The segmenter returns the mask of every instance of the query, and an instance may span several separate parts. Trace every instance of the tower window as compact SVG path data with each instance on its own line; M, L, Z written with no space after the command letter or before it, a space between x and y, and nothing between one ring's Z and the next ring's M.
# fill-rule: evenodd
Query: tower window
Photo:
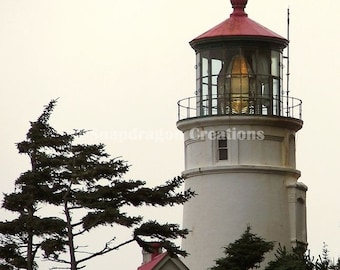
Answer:
M221 160L228 160L228 143L227 139L219 139L218 142L218 159Z

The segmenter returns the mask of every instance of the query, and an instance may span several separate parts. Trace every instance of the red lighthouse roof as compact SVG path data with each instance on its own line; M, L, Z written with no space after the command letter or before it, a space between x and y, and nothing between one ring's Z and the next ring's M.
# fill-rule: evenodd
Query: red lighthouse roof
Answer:
M244 38L250 39L270 41L276 43L278 43L285 47L287 46L288 40L265 27L258 23L248 18L248 16L244 10L248 1L249 0L231 0L231 3L234 10L228 19L202 34L190 42L191 46L195 48L197 44L198 45L208 43L212 41L219 40L224 40L229 39L234 40L239 38L246 39Z

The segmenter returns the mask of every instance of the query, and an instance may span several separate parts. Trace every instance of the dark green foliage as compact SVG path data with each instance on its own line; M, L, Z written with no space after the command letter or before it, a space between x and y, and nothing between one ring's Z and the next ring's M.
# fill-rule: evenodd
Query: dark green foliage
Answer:
M269 263L267 267L264 269L269 270L311 270L315 269L314 266L313 260L310 255L310 254L305 252L305 248L302 246L293 249L292 252L288 252L285 247L283 247L279 246L279 247L276 254L275 255L276 259L270 262Z
M268 242L263 239L255 234L251 233L251 228L249 225L246 230L239 239L225 247L224 252L226 256L222 258L216 260L216 265L210 269L215 270L246 270L258 267L260 263L264 260L264 254L268 252L273 249L274 244L272 242Z
M273 262L272 260L264 270L339 270L339 262L337 265L333 265L330 260L328 254L327 246L324 244L322 255L317 257L319 258L315 260L310 254L310 251L306 251L305 246L299 246L291 251L289 253L286 249L279 246L279 249L277 251L276 258Z
M340 270L340 258L338 258L337 263L333 265L330 266L330 269L333 270Z
M326 243L323 243L323 247L321 256L319 256L319 259L315 262L317 270L326 270L330 269L331 265L331 262L329 258L329 249L328 251Z
M37 252L43 242L51 239L64 237L66 232L65 227L65 222L57 217L41 217L38 212L42 203L56 203L55 189L52 178L53 173L59 166L54 159L58 154L57 150L69 145L72 139L69 135L61 135L48 125L47 121L55 105L55 101L52 101L46 108L36 122L31 122L31 127L28 132L25 141L17 144L18 151L29 156L31 163L31 169L21 175L15 182L15 192L4 195L3 208L17 213L17 218L10 221L0 222L0 233L3 237L1 243L0 264L3 267L11 267L32 270L37 267L35 260ZM55 253L61 251L56 249Z
M59 253L55 251L64 252L66 251L65 247L67 244L68 243L61 238L54 238L56 239L50 238L50 239L46 239L46 240L42 242L40 247L43 251L44 252L43 255L45 258L53 257L54 260L58 260L59 254Z
M323 245L322 254L318 256L318 258L315 263L315 270L339 270L340 263L340 259L338 258L337 264L333 264L330 258L329 257L329 251L325 242Z
M33 234L37 236L41 236L56 233L63 234L63 230L65 225L64 221L58 218L53 217L49 218L41 218L36 216L30 217L26 215L21 215L20 217L11 221L4 222L0 222L0 233L8 235L21 235L26 229L29 225L32 229Z
M178 254L183 256L187 255L186 251L181 250L178 246L174 245L170 240L180 237L184 238L188 233L188 229L180 229L179 224L169 224L169 223L161 225L156 221L149 221L144 223L140 226L134 230L134 236L136 240L139 244L142 247L146 250L148 250L148 242L142 240L142 237L150 237L153 239L158 239L161 241L160 245L168 251L170 255L174 254Z
M27 265L26 258L19 251L20 249L18 245L14 243L10 243L7 241L1 245L0 250L0 256L3 260L0 266L0 269L14 269L14 267L19 268L27 269Z
M18 218L11 221L0 222L0 234L4 235L6 240L1 243L1 247L6 247L10 242L14 245L10 254L0 253L0 260L4 261L3 266L16 266L13 261L23 259L26 266L21 268L31 270L35 269L35 260L37 252L41 250L44 257L55 262L69 264L71 270L81 269L86 261L117 249L126 244L135 241L142 246L147 245L148 241L158 241L173 254L186 254L170 241L185 236L188 231L180 229L177 224L160 224L154 221L144 223L141 215L131 215L126 212L126 206L138 207L145 206L171 206L184 203L195 194L191 191L177 192L184 180L178 176L162 185L151 188L146 187L144 181L125 180L121 177L128 171L129 165L124 161L118 158L112 158L106 153L104 144L76 144L75 139L87 133L83 130L70 133L59 133L49 125L48 121L57 101L53 100L45 108L42 114L35 122L31 122L31 126L25 140L17 145L19 152L29 156L32 168L20 176L15 183L15 192L5 195L3 207L18 214ZM115 237L109 238L100 250L94 251L87 248L77 250L76 240L78 236L90 233L92 229L107 225L119 225L133 230L132 238L120 243L115 243ZM55 212L51 217L42 217L40 213L47 205L52 205ZM68 251L69 259L65 259L62 253Z

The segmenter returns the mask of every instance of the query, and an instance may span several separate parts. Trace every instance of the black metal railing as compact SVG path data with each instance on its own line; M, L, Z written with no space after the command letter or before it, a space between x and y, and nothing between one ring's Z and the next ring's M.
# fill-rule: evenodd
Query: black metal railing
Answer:
M292 97L283 96L270 98L268 97L257 97L239 96L237 97L228 95L230 96L202 96L204 97L197 96L186 98L178 101L178 120L181 120L198 117L224 115L263 115L287 117L291 118L302 119L302 100Z

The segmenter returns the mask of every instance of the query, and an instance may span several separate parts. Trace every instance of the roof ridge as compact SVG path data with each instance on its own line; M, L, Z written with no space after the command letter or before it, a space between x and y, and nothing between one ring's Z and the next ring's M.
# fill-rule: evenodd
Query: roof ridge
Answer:
M138 270L151 270L161 262L168 254L168 252L163 252L165 253L161 253L153 258L154 259L138 267Z

